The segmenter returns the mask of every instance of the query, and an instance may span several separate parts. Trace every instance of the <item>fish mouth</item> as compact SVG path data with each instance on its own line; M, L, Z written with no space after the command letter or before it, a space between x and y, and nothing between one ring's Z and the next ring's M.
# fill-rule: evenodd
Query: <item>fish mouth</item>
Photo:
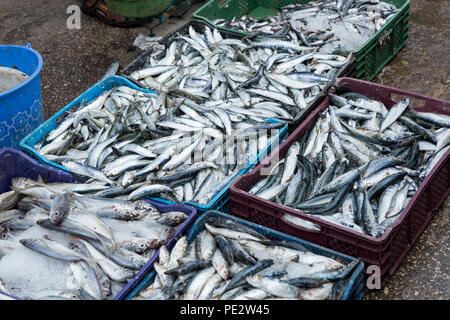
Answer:
M31 244L31 240L29 239L20 239L19 242L26 247L27 247Z

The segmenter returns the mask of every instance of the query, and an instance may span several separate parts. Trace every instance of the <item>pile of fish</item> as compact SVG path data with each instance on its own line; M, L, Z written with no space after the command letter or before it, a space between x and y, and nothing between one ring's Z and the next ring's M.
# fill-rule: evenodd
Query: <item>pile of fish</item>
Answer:
M394 223L415 193L424 179L450 148L450 116L447 115L416 111L410 107L408 99L400 100L388 110L381 101L373 100L359 93L347 92L339 95L329 94L331 105L321 113L313 128L292 145L282 160L273 165L270 173L250 188L249 192L269 201L273 201L311 215L374 237L380 237L390 225ZM285 215L292 222L302 225L302 220L292 216Z
M298 243L281 240L271 240L252 229L233 220L218 216L206 219L205 227L192 242L188 242L186 237L180 238L170 253L163 245L160 250L159 261L154 263L156 275L152 284L140 292L135 299L164 300L174 299L187 300L209 300L213 299L230 300L299 299L341 299L349 277L357 264L357 260L347 264L322 255L315 254Z
M91 183L86 184L70 183L49 183L19 177L12 180L12 191L0 194L0 291L24 299L109 299L114 297L121 289L166 241L174 235L176 228L188 217L185 213L177 211L162 213L154 206L143 200L132 202L119 199L105 199L92 196L88 193L109 188L107 184Z
M215 25L251 34L252 37L261 36L286 40L296 44L302 44L309 47L319 47L321 53L327 53L344 50L357 50L375 33L393 17L398 10L395 5L377 0L324 0L320 1L312 1L305 4L293 4L283 7L277 15L258 20L248 16L236 17L230 21L219 19L212 21Z
M207 109L187 99L183 99L176 105L166 105L160 96L135 90L125 86L120 86L104 93L87 105L81 105L77 110L72 112L34 148L46 159L60 164L67 169L80 176L109 184L109 189L99 191L95 196L108 197L127 195L130 201L146 196L157 196L174 202L191 201L201 204L206 204L227 185L251 162L263 151L285 123L280 121L276 122L255 122L251 119L253 110L229 106L243 111L230 114L225 111L225 105Z
M303 110L309 106L334 79L338 72L350 61L351 57L334 54L318 54L316 48L302 46L288 41L272 39L247 40L234 38L223 38L220 32L205 25L203 32L196 32L193 26L189 26L187 35L179 34L173 37L171 43L165 51L157 49L150 55L142 68L130 73L129 77L137 81L144 87L165 93L172 97L190 98L196 102L206 111L216 110L219 106L231 116L241 116L258 121L268 118L292 120Z

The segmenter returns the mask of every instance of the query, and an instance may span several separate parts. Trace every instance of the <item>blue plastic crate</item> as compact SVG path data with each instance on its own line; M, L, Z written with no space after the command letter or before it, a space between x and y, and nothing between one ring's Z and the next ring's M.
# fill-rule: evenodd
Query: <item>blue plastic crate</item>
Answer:
M10 190L11 180L15 177L26 177L36 179L40 175L45 182L76 182L75 178L69 173L39 163L22 152L14 149L6 148L0 150L0 194ZM182 235L189 231L198 216L195 208L185 205L166 205L151 200L147 200L161 212L178 211L184 212L188 215L187 219L178 227L175 233L167 242L167 246L173 246ZM132 290L137 286L153 266L153 264L159 256L159 250L157 250L149 260L136 274L134 278L129 281L113 299L118 300L123 299ZM17 298L4 293L0 291L0 293L17 300Z
M199 214L205 213L210 210L216 210L221 211L226 213L230 213L230 196L229 192L230 186L234 179L226 186L207 203L203 205L190 202L183 201L183 203L192 206L196 208ZM277 148L288 136L288 125L287 123L282 127L280 128L275 136L271 138L266 147L263 148L258 154L254 160L250 161L246 167L237 175L235 179L240 176L247 173L257 165L261 161L268 155L271 153L273 147ZM161 202L167 204L173 204L176 202L169 201L161 198L155 197L150 197L150 199ZM274 123L279 123L283 121L276 119L266 119L267 122Z
M34 146L42 141L52 130L58 126L57 120L63 120L63 116L67 115L69 110L77 107L82 103L88 103L94 100L103 93L119 86L125 86L144 92L157 94L153 91L144 89L127 79L119 76L110 76L96 84L83 93L67 105L46 121L30 134L20 141L20 146L21 150L36 158L41 162L60 169L70 173L74 173L60 165L51 161L46 160L42 155L34 149Z
M361 260L314 244L285 234L273 230L244 220L218 211L211 211L200 216L187 234L187 238L188 242L192 242L201 231L205 229L205 223L208 218L213 217L219 217L231 219L253 229L262 234L270 238L284 240L298 243L308 248L311 252L329 257L334 259L338 259L347 263L354 261L359 261L356 267L353 271L349 279L344 293L341 300L362 300L364 295L364 265ZM143 289L149 286L153 281L156 274L155 268L150 268L148 273L129 295L125 297L126 300L130 300L136 296ZM173 245L167 246L170 252L171 251L175 243Z

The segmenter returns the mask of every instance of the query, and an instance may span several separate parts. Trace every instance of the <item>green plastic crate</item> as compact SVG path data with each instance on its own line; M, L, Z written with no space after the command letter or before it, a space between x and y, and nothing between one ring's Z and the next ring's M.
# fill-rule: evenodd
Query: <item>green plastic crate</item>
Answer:
M407 42L408 34L410 0L382 0L388 3L394 4L399 10L396 14L357 51L352 51L355 56L355 67L353 76L357 78L370 81L375 77L388 62L394 58ZM239 17L247 15L256 19L260 19L277 14L282 7L290 4L311 2L308 0L211 0L195 12L193 16L194 18L203 20L216 28L241 34L250 35L247 33L217 26L212 22L216 19L223 19L230 20L234 17Z
M171 6L172 0L105 0L108 7L115 14L130 18L141 18L153 16L159 14L163 12Z

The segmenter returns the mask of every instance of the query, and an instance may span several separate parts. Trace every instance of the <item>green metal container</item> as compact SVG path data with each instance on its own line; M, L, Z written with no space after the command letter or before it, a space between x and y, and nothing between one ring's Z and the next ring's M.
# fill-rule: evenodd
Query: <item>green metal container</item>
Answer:
M355 56L355 66L353 76L357 78L370 81L375 77L388 62L394 58L407 42L409 22L409 14L410 0L382 0L388 3L394 4L399 10L390 21L374 34L367 41L360 49L352 51ZM247 15L256 19L260 19L277 14L282 7L290 4L311 2L309 0L211 0L195 12L193 17L202 20L219 29L241 34L250 35L247 33L217 26L212 22L216 19L223 19L230 20L234 17L239 17Z
M157 15L163 12L168 9L171 5L171 0L105 0L108 7L115 14L129 18L141 18L153 16Z

